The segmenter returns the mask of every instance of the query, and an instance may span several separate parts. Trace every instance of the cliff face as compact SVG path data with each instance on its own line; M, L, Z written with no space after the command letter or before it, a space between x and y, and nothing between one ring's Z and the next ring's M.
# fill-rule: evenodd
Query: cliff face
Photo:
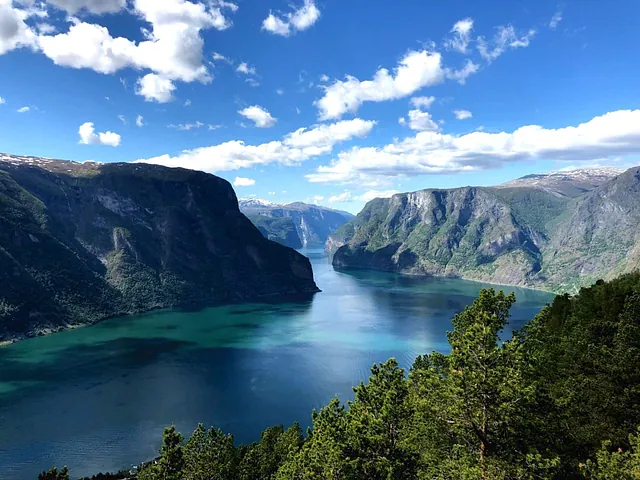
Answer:
M592 283L596 278L611 278L617 274L637 268L640 260L640 176L638 169L632 169L611 180L602 179L603 183L575 199L547 188L523 187L479 188L470 187L448 190L424 190L369 202L358 216L331 236L326 245L336 267L369 268L415 274L456 276L476 280L549 289L556 291L575 291L579 286Z
M265 236L293 248L303 248L324 246L330 234L336 230L354 217L350 213L298 202L280 205L254 199L240 199L240 208L263 232ZM290 234L292 227L295 231L297 238Z
M156 308L203 305L253 299L268 295L308 293L317 291L309 260L293 250L266 239L240 211L234 191L226 180L200 172L139 164L84 164L2 155L0 159L0 340L50 331L76 324L91 323L110 316L141 312Z

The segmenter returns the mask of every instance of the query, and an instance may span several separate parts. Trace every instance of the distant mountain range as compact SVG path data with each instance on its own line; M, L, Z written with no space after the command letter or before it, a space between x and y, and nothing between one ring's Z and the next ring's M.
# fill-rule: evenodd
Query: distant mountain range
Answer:
M285 204L279 204L260 199L251 198L239 199L240 210L255 224L265 237L293 248L323 247L330 234L337 230L342 225L354 218L354 215L347 212L300 202Z
M110 164L82 163L0 154L0 341L54 331L70 326L91 323L109 317L161 308L186 306L193 307L224 302L250 300L273 295L317 292L309 260L293 250L267 240L241 212L232 186L224 179L201 172L143 164Z
M368 203L355 219L344 225L327 240L326 249L333 254L333 266L367 268L414 274L453 276L490 282L572 292L601 278L607 279L640 267L640 167L624 171L610 168L574 170L527 176L496 187L466 187L446 190L432 189L394 195L387 199L375 199Z

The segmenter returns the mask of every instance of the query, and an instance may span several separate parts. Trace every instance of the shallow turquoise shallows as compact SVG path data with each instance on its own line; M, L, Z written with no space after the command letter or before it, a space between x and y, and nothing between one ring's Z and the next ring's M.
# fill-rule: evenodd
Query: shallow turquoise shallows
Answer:
M189 433L200 421L232 433L239 442L255 441L266 426L297 421L308 426L312 409L324 405L337 394L343 402L352 398L351 386L367 378L371 364L395 356L403 367L409 367L417 354L448 350L445 332L451 328L451 317L471 302L485 284L452 279L420 278L367 271L335 272L321 251L306 251L313 264L317 284L324 291L308 301L227 306L192 312L165 311L111 320L93 326L23 341L0 349L0 479L25 480L36 478L38 472L53 465L68 465L74 477L125 467L156 456L164 426L174 423L184 433ZM554 297L544 292L504 287L515 292L518 300L512 312L511 328L518 328Z

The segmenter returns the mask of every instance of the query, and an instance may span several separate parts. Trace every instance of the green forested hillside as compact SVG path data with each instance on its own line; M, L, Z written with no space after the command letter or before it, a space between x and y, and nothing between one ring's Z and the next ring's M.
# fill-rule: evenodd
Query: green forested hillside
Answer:
M17 157L12 161L0 161L0 341L53 331L72 325L92 323L107 317L168 307L190 306L250 299L266 295L317 292L309 260L293 250L266 239L240 211L234 191L227 181L206 173L149 165L80 163Z
M576 196L563 195L546 184L539 186L513 182L513 186L488 187L468 187L445 190L425 190L395 195L387 199L377 199L368 203L359 215L332 235L327 242L327 250L332 253L334 266L346 268L368 268L412 274L455 276L475 280L545 289L557 292L576 292L581 286L588 285L600 278L610 279L640 267L640 168L635 167L607 180L597 177L603 182ZM592 184L581 179L580 190Z
M629 274L610 282L600 282L574 296L558 296L520 331L500 341L515 296L484 289L476 301L453 319L453 330L448 334L450 354L433 353L417 357L409 372L404 372L393 358L372 368L369 380L354 388L355 398L345 406L337 398L312 415L312 427L304 434L297 423L285 430L281 425L265 430L257 443L236 447L232 435L199 426L186 441L172 428L166 429L159 458L141 469L138 479L240 479L244 480L297 479L369 480L373 479L494 480L553 479L628 480L640 478L640 451L638 445L640 418L640 274Z

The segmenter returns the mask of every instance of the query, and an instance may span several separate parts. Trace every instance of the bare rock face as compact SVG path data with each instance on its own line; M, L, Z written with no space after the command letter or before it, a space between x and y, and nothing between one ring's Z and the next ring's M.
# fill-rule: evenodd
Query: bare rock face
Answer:
M456 276L475 280L548 289L555 291L573 291L600 278L607 279L639 267L640 259L640 169L636 168L615 176L610 168L590 174L580 171L563 175L532 179L528 177L495 188L478 188L470 187L446 190L424 190L371 201L355 219L342 227L327 240L326 248L333 256L333 266L345 268L369 268L413 274Z
M235 193L227 181L206 173L141 164L83 164L45 159L0 155L0 339L10 339L59 329L74 324L92 323L108 317L168 307L197 306L256 299L264 296L312 293L318 291L308 259L291 249L266 239L240 211Z

